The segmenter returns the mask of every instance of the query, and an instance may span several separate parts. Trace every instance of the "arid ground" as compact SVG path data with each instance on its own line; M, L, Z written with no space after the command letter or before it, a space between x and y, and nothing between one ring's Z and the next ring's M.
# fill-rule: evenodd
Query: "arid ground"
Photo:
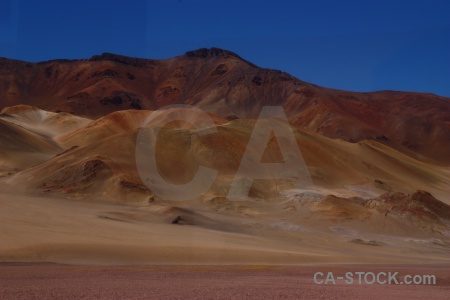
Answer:
M0 265L0 277L2 281L0 292L0 299L151 299L191 299L195 298L208 299L428 299L447 299L450 291L450 278L447 266L425 265L352 265L314 264L289 266L267 265L197 266L114 266L102 267L86 266L36 265ZM399 279L408 274L436 274L436 285L414 285L356 284L348 285L342 281L335 284L318 285L312 280L315 272L331 272L340 275L350 272L390 272L399 272Z

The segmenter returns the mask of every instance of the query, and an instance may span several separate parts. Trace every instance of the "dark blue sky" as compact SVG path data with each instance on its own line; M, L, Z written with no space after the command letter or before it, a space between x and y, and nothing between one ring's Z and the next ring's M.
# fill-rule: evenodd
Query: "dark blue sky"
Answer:
M365 1L361 0L259 1L243 0L239 1L161 0L96 1L82 0L73 1L55 0L0 0L0 56L30 61L39 61L60 58L84 58L104 52L109 52L147 58L166 58L182 54L187 51L203 47L218 47L230 50L260 66L285 71L303 80L323 86L356 91L401 90L428 92L450 97L450 1L387 0Z

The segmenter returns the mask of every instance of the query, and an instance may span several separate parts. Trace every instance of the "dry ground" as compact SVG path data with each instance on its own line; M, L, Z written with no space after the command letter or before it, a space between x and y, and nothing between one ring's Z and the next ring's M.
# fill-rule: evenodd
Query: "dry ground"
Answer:
M107 267L28 264L0 266L0 299L161 299L397 299L447 299L450 291L450 278L449 265L318 265L281 266L277 265L189 266L111 266ZM334 285L316 285L313 280L313 274L318 271L325 272L331 271L335 274L345 274L345 272L399 272L400 278L406 274L436 274L436 285L402 285L358 284L348 285L341 281Z

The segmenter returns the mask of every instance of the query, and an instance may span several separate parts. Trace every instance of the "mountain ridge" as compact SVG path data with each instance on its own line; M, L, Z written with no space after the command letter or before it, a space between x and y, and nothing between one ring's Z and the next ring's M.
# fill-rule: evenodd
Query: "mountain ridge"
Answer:
M106 53L79 60L55 60L37 63L32 63L0 58L0 108L22 104L29 104L45 110L68 113L89 118L98 118L116 111L131 109L142 110L155 110L168 105L177 104L193 105L222 118L230 120L238 118L257 119L262 106L282 106L292 124L328 137L341 139L351 142L370 140L380 141L398 150L415 152L418 158L432 162L450 164L450 99L432 94L412 92L384 91L358 93L322 87L302 81L286 73L276 70L260 68L230 51L217 48L202 48L168 59L156 60Z

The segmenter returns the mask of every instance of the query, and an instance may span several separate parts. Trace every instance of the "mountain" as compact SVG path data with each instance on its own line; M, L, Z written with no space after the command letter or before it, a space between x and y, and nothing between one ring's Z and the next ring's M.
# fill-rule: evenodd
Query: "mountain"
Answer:
M328 262L397 263L448 263L450 220L450 99L430 94L386 91L367 93L356 93L330 89L304 82L282 72L260 68L229 51L214 48L194 50L168 60L152 60L105 54L82 60L58 60L35 63L0 58L0 218L6 225L0 229L0 262L18 261L87 264L128 264L283 263ZM270 119L257 117L266 112L265 106L282 106L288 120L281 115ZM204 192L181 202L169 192L184 196L206 185ZM210 171L196 185L184 186L205 169ZM260 163L286 163L268 171L254 166ZM141 171L153 156L156 163L155 169ZM200 109L186 110L172 104L189 104ZM154 141L154 153L148 152L150 143Z
M141 110L154 110L171 104L186 104L193 105L224 119L256 119L263 105L282 106L288 116L291 123L305 130L335 139L341 139L352 143L368 140L377 141L422 161L438 164L450 165L450 99L432 94L386 91L367 93L357 93L325 88L308 83L280 71L260 68L229 51L212 48L191 51L180 56L164 60L157 60L134 58L107 53L82 60L57 60L35 63L24 62L4 58L0 58L0 108L21 104L28 104L44 110L68 113L87 118L98 118L113 112L126 109Z

